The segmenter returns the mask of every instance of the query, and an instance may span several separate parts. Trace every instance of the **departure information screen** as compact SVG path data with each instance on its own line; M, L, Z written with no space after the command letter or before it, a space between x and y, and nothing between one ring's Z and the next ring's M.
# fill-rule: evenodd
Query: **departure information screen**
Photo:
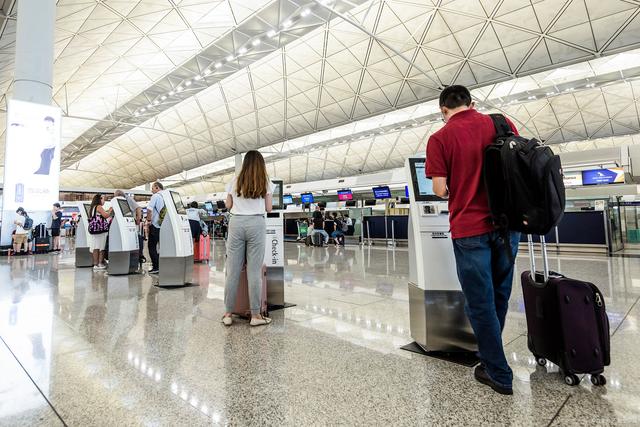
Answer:
M338 193L338 200L341 201L346 201L351 200L353 199L353 195L351 190L349 189L346 189L342 190L338 190L337 195Z
M379 187L375 187L372 189L374 196L375 199L386 199L391 198L391 192L389 187L387 186L381 186Z
M312 203L314 202L314 198L312 193L305 193L301 194L301 199L302 203L306 204L308 203Z

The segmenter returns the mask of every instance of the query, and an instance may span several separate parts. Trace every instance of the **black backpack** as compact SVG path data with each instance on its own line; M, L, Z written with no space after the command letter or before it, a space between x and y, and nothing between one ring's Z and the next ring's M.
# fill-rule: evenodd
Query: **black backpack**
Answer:
M529 139L514 135L504 116L500 114L490 114L496 130L496 141L485 149L483 172L489 205L495 226L500 230L506 231L510 230L530 234L545 235L561 221L565 206L565 192L560 159L548 146L540 145L536 139Z
M23 229L28 230L32 228L33 226L33 221L30 217L26 216L25 217Z

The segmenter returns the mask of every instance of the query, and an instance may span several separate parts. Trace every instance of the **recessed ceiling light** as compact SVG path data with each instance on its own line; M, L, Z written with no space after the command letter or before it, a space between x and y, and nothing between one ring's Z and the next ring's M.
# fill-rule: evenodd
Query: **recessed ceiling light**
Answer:
M548 92L547 91L546 96L550 96L555 94L555 92Z
M178 86L176 89L176 92L181 92L184 88L182 86Z
M271 30L267 33L267 35L270 39L271 38L275 37L277 35L277 31L273 29Z
M139 116L140 113L136 111L135 113L134 111L134 116L137 116L135 117Z
M191 80L186 80L188 81L185 81L184 85L187 87L191 85L192 84Z
M145 109L144 107L140 109L141 114L142 113L146 111L146 107Z
M167 97L168 96L164 95L162 96L161 96L160 100L163 101L167 99Z
M292 22L291 20L287 20L283 22L282 27L286 29L287 28L291 27L293 23Z
M256 46L260 45L261 41L260 39L255 39L252 41L252 45L255 46Z
M158 105L159 104L159 100L155 100L153 103L153 105Z
M211 74L211 70L208 68L206 69L205 69L203 74L206 76L210 74Z
M169 92L170 97L171 96L175 95L176 92L173 90Z
M198 81L202 80L203 77L200 75L196 75L194 78L194 80Z
M306 16L310 15L311 12L310 9L306 8L301 12L301 16L303 17L307 17Z
M238 51L239 54L242 55L246 53L247 53L247 48L243 47L241 47Z
M233 55L229 55L225 58L227 62L233 61L235 59Z
M148 109L152 108L152 104L148 104L147 107Z
M218 69L222 67L222 63L218 62L214 64L214 66L217 70Z

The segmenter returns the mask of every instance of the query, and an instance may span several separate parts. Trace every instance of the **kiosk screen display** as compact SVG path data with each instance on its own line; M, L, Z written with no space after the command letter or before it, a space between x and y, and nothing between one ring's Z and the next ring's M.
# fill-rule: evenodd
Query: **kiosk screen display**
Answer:
M213 211L214 209L214 207L212 202L209 201L204 203L205 209L206 210L209 212Z
M389 187L387 186L381 186L379 187L375 187L372 189L375 199L386 199L391 198L391 192Z
M302 203L306 204L315 202L314 201L314 198L312 193L302 193L301 195L301 199Z
M178 214L182 214L182 215L186 214L186 209L185 209L179 193L172 191L170 193L176 209Z
M412 190L416 201L432 201L443 200L434 194L432 180L427 178L425 172L425 159L416 159L410 159L410 166L412 178Z
M272 180L273 185L274 183L274 188L272 196L272 205L273 209L283 209L283 180Z
M351 190L349 189L343 189L345 190L340 190L337 192L339 201L346 201L351 200L353 199L353 195Z
M284 205L288 205L293 204L293 200L292 195L283 195L283 203Z
M128 203L127 200L119 199L117 199L120 209L124 217L133 217L133 212L132 212Z
M86 215L87 220L89 220L91 217L90 211L91 205L89 203L85 203L83 204Z

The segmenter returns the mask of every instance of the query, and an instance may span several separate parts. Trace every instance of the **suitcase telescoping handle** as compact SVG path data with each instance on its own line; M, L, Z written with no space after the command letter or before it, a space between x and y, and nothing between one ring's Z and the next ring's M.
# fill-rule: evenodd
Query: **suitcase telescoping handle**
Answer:
M543 275L545 283L549 280L549 271L548 264L547 251L545 237L546 236L540 235L541 250L542 254L543 270ZM527 235L530 260L530 273L531 277L535 282L536 268L535 255L534 244L533 240L532 235Z

